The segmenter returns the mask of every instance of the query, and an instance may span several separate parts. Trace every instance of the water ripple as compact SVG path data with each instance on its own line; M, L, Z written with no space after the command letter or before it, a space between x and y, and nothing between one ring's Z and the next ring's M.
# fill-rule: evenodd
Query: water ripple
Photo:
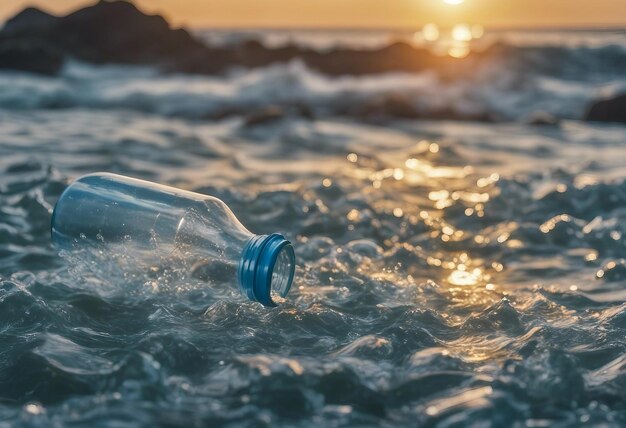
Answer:
M626 424L624 360L626 325L624 239L624 148L615 142L615 128L593 128L596 144L585 145L577 139L582 125L564 124L557 140L532 127L396 123L380 126L338 121L281 122L250 129L236 119L213 123L167 119L128 111L14 112L1 149L0 177L0 420L14 426L93 425L306 426L568 426L580 424L615 426ZM279 307L269 311L241 298L233 284L222 277L208 288L199 277L184 278L171 271L131 277L103 260L86 267L58 254L50 245L48 231L51 207L70 178L96 167L200 190L223 198L250 229L260 234L280 230L295 242L299 265L291 296ZM534 157L537 141L545 146L544 159ZM511 148L506 158L493 147ZM583 156L595 156L596 162L579 162Z

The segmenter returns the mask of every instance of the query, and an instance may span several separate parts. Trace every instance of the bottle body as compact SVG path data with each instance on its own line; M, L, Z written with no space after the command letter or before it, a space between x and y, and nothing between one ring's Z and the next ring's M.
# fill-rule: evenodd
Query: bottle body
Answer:
M64 191L54 209L51 227L52 238L56 247L77 254L94 251L112 256L123 255L134 267L145 268L165 263L174 265L179 269L189 270L211 265L221 267L210 271L238 279L243 292L253 300L272 306L271 296L255 296L265 290L255 292L254 276L248 270L264 268L273 271L267 287L270 293L273 281L275 291L282 295L286 295L292 280L295 263L292 247L287 241L275 256L272 266L266 266L261 263L242 269L250 257L260 258L262 254L255 255L246 250L256 236L248 231L222 201L214 197L114 174L96 173L79 178ZM286 271L287 279L282 277Z

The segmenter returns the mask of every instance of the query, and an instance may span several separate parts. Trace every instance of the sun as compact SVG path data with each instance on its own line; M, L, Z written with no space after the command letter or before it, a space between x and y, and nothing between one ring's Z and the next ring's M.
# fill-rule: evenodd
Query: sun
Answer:
M445 3L451 5L459 5L465 2L463 1L465 0L443 0L444 2Z

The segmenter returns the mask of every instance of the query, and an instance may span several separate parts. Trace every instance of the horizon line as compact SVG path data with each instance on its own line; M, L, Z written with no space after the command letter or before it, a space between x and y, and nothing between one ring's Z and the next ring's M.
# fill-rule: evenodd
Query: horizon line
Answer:
M295 27L287 25L267 25L253 26L247 25L211 24L203 25L173 24L172 19L165 14L147 12L141 8L132 0L122 0L129 2L142 13L149 16L162 16L173 30L181 28L191 31L396 31L407 32L420 30L425 25L432 22L426 22L413 26L406 26L400 25L396 26L344 25L327 25L320 24L306 25ZM500 24L492 25L479 24L489 31L615 31L626 31L626 22L622 24L607 24L594 22L582 24L558 24L552 25L540 24L504 25ZM12 16L0 21L0 30L4 27L5 23L25 10L30 8L34 8L56 17L63 17L83 9L89 5L74 9L63 15L58 15L49 11L45 8L32 5L24 8ZM454 27L454 25L441 25L440 27L446 29ZM97 4L100 0L92 0L91 6ZM457 24L465 24L464 21Z
M190 30L198 30L209 31L213 30L226 31L321 31L408 31L406 32L419 30L429 22L424 24L410 27L406 26L320 26L316 25L295 27L291 26L220 26L188 26L184 25L180 26L172 26L172 28L182 28ZM547 25L527 26L508 26L504 25L484 26L485 30L500 31L524 31L529 30L554 31L626 31L626 24L622 25L586 24L583 26L570 25L551 26ZM442 26L445 28L454 26Z

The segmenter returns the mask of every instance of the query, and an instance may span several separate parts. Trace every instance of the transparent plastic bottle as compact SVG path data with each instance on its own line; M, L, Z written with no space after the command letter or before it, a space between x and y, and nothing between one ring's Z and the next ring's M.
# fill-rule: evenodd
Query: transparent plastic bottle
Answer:
M51 222L52 240L57 248L77 254L94 254L122 255L135 266L152 266L167 263L191 269L204 265L220 266L208 271L236 277L242 291L250 300L259 302L266 306L275 306L272 293L285 297L290 289L295 269L295 256L292 244L279 234L254 235L243 226L224 202L214 197L110 173L97 173L80 177L63 192L54 209Z

